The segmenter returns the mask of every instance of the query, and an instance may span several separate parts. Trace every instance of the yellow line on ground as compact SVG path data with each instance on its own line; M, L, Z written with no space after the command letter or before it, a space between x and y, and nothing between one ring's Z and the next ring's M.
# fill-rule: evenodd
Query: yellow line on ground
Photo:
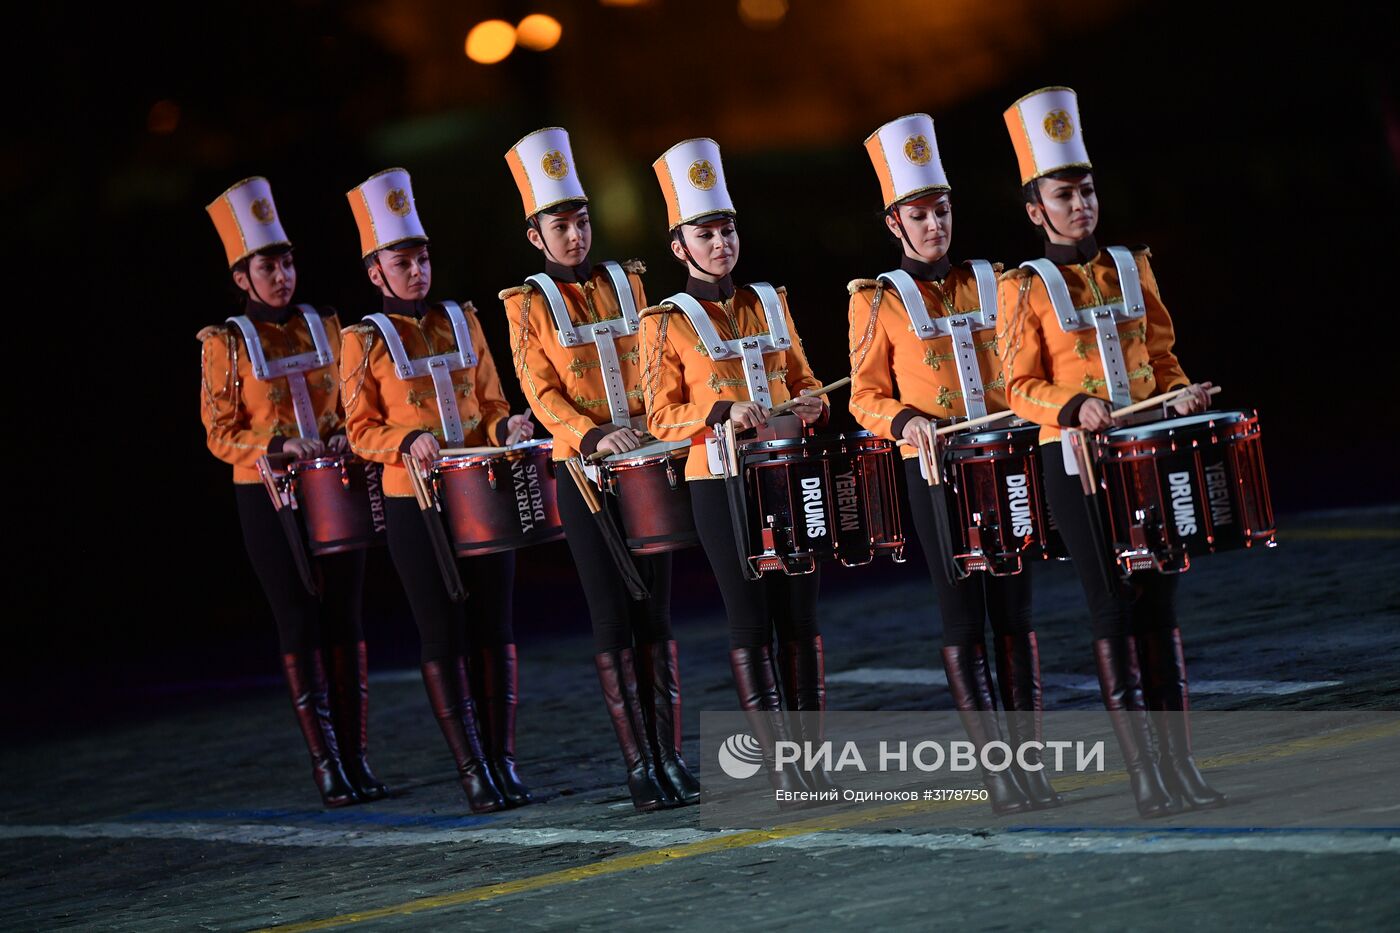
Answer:
M603 859L593 863L501 883L482 885L451 893L426 897L373 909L347 913L323 919L268 928L283 933L320 930L491 900L498 898L659 865L674 860L760 845L778 840L881 822L902 815L965 808L975 804L947 801L901 803L867 810L809 818L769 828L721 834L709 839ZM1340 730L1336 733L1299 739L1271 746L1201 759L1202 766L1216 768L1266 761L1316 751L1339 748L1400 734L1400 721ZM1057 790L1068 791L1116 783L1124 777L1123 771L1087 775L1072 775L1055 778Z

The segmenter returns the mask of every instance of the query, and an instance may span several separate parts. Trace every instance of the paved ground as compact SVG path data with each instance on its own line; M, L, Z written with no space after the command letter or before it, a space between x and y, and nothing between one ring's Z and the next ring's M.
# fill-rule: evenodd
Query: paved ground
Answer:
M11 929L247 929L274 925L439 928L599 929L764 927L1048 929L1377 929L1400 922L1400 812L1378 829L1264 831L1251 822L1270 786L1240 764L1219 767L1220 782L1253 780L1235 826L1184 816L1154 827L1089 825L1108 799L1091 788L1071 792L1087 818L1048 830L1006 823L976 831L896 830L809 820L752 833L703 830L693 809L640 816L626 802L616 755L583 638L561 638L534 646L523 659L522 768L544 803L481 819L468 815L415 673L378 672L373 689L374 761L397 795L378 804L328 813L318 810L283 693L275 685L231 694L229 701L184 712L164 710L94 734L6 750L3 758L7 792L0 810L0 927ZM1198 562L1183 581L1181 608L1199 710L1397 710L1400 701L1400 510L1292 516L1275 551L1222 555ZM924 585L912 563L903 576L862 589L843 579L823 605L833 707L844 709L947 709ZM1092 673L1076 586L1063 565L1038 572L1036 600L1050 707L1092 710L1097 699L1082 686ZM680 631L689 710L732 708L721 626L713 618ZM686 724L694 760L699 717Z

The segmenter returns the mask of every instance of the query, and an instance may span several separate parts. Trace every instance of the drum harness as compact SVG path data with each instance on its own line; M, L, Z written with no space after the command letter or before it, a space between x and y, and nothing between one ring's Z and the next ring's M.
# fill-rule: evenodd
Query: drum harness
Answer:
M767 332L750 336L739 335L727 341L720 338L708 314L698 300L684 292L674 294L663 302L678 308L687 317L711 360L742 359L744 378L749 398L766 409L773 407L764 357L768 354L789 350L792 343L779 297L773 286L765 281L746 285L760 300L767 326ZM762 577L750 564L746 495L731 423L725 422L728 431L717 431L706 443L711 472L724 475L741 567L747 579L756 580Z
M383 313L368 314L364 319L374 323L383 336L397 377L403 380L427 376L432 379L446 446L462 446L465 438L451 373L476 366L478 361L470 335L465 314L456 302L445 301L440 303L450 321L456 341L456 349L447 353L414 358L410 358L402 341L391 320Z
M1146 309L1136 262L1129 248L1114 246L1104 248L1117 267L1121 296L1104 304L1083 308L1075 308L1066 283L1058 267L1046 257L1027 261L1019 266L1038 275L1044 282L1056 320L1064 334L1094 329L1111 408L1121 408L1132 404L1130 385L1117 325L1144 318ZM1091 476L1082 477L1086 493L1084 500L1103 571L1110 590L1114 589L1116 576L1105 559L1110 551L1098 497ZM1080 457L1085 458L1086 467L1090 465L1090 454L1083 446L1085 440L1081 437L1065 437L1061 445L1066 472L1070 475L1080 475Z
M922 293L913 277L906 271L898 269L879 275L878 281L894 289L905 308L915 334L925 341L951 338L958 379L968 419L986 416L986 394L976 350L976 336L987 331L995 332L997 319L997 280L992 264L985 260L970 260L966 264L974 274L980 308L975 311L934 318L929 315ZM938 481L928 487L931 498L935 532L943 543L943 571L950 584L965 578L971 573L960 567L953 558L952 538L945 484Z
M331 365L335 359L324 324L319 313L309 304L296 305L305 322L314 348L310 351L269 361L265 356L260 338L252 321L246 316L229 317L227 322L235 325L243 335L254 377L261 383L285 377L291 398L299 436L306 439L320 440L319 424L306 382L305 373Z

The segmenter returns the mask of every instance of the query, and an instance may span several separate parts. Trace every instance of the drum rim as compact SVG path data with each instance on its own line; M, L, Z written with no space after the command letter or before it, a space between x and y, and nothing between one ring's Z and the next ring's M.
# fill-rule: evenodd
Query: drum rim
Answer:
M359 458L354 453L343 453L332 455L291 461L288 466L288 471L294 473L302 471L326 469L348 465Z
M971 431L951 434L944 447L951 450L992 443L1006 443L1017 439L1018 435L1035 435L1037 446L1041 426L1032 422L1008 426L982 431ZM996 438L982 441L973 441L972 438Z
M807 437L754 440L740 443L739 448L741 455L753 451L777 451L807 449L815 449L828 445L834 445L850 441L861 443L871 443L878 448L893 449L896 445L894 441L879 436L868 430L863 430L833 435L822 435Z
M435 459L432 463L432 470L437 471L441 465L449 465L451 470L496 461L508 462L531 458L542 454L548 456L553 447L553 438L547 438L522 442L503 451L487 454L461 454Z
M1128 442L1170 436L1177 432L1198 430L1216 426L1231 427L1248 424L1257 418L1257 412L1249 409L1227 409L1179 416L1163 420L1113 428L1098 435L1101 443ZM1179 424L1189 420L1193 423Z
M610 468L623 464L634 466L644 465L633 461L644 460L650 462L660 462L665 460L688 457L689 451L693 445L688 441L656 441L631 451L609 455L600 463ZM660 448L650 453L639 453L648 448Z

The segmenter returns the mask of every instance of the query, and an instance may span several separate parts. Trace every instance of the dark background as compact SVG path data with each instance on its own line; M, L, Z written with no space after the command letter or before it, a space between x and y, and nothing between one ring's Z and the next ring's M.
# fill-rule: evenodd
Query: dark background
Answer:
M955 257L1018 262L1039 250L1019 203L1017 168L1000 113L1021 94L1051 83L1077 89L1102 206L1099 243L1149 244L1187 374L1225 386L1221 406L1260 408L1276 509L1283 513L1395 501L1394 324L1400 143L1393 16L1343 4L1306 9L1119 2L794 2L777 25L748 24L735 3L451 2L440 0L81 8L50 3L14 27L3 168L9 278L17 298L8 335L14 615L5 681L6 730L25 736L92 725L160 703L202 702L277 671L272 622L243 553L226 467L207 454L198 417L198 329L236 310L220 245L203 205L250 173L268 176L298 260L298 300L337 306L347 324L378 305L362 269L345 190L391 164L408 167L433 248L435 297L474 300L498 362L509 369L505 322L495 293L539 269L502 154L519 136L546 124L567 126L596 220L594 258L644 258L653 301L680 287L684 275L666 251L665 211L649 165L671 143L700 134L720 141L743 242L739 279L784 283L816 373L826 380L846 373L846 281L887 270L898 256L879 220L879 188L861 143L882 122L918 109L932 113L955 194ZM520 553L519 640L587 630L587 616L562 543ZM565 27L559 46L482 67L463 56L463 37L481 18L552 13ZM369 629L375 666L413 664L417 640L383 552L372 554ZM679 557L677 615L717 604L698 551ZM874 585L894 570L827 571L827 588Z

